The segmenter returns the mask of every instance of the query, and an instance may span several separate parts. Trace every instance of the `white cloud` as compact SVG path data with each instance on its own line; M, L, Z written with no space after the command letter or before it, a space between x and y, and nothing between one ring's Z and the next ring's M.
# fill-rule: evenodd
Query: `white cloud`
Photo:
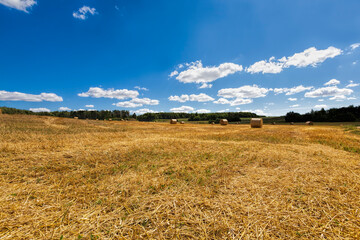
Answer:
M52 102L61 102L63 101L62 97L55 95L57 94L51 93L42 93L38 95L22 93L18 92L14 92L0 91L0 101L18 101L37 102L47 101Z
M157 113L157 111L155 111L148 109L137 109L139 110L133 111L131 112L134 113L137 115L141 115L147 113Z
M328 106L324 104L322 105L316 105L315 104L314 109L318 109L327 108Z
M120 100L131 98L135 98L139 95L138 91L133 90L121 89L116 89L118 90L112 89L104 90L104 89L97 87L90 87L88 91L83 93L79 93L78 96L83 97L103 98L119 99Z
M50 110L46 108L30 108L29 110L33 112L50 112Z
M230 109L225 109L223 110L216 111L219 113L230 112Z
M189 101L204 102L212 101L215 99L203 93L201 93L197 95L196 94L192 94L190 95L184 94L180 96L170 96L169 99L168 97L169 101L185 102Z
M228 104L232 103L228 100L224 98L219 98L218 100L213 102L213 103L218 104Z
M201 89L208 88L212 88L213 84L204 83L198 88Z
M144 87L136 86L133 88L144 91L148 91L150 90Z
M169 76L170 78L178 75L180 73L176 70L175 70L169 74Z
M246 72L254 74L255 73L257 73L262 72L263 74L266 73L279 73L283 71L284 65L282 62L274 62L274 57L272 57L267 61L268 60L263 60L255 63L246 69Z
M117 106L118 107L130 108L134 108L143 106L142 104L138 104L130 102L131 101L125 101L127 102L122 102L114 103L113 105Z
M203 67L202 63L201 61L197 61L185 65L189 68L179 73L175 71L169 75L177 75L176 79L183 83L195 83L202 84L201 88L210 87L207 83L209 83L219 79L243 70L243 66L232 63L223 63L218 66L210 67Z
M116 107L120 107L131 108L140 107L144 105L157 105L159 104L159 100L155 100L147 98L141 98L143 99L138 98L134 98L129 101L115 103L112 105L118 106Z
M268 115L268 114L264 112L264 111L260 109L255 109L257 110L242 110L242 112L247 112L256 113L258 115L264 115L264 116Z
M294 104L296 105L292 105L289 107L294 108L301 106L298 104Z
M8 7L13 8L14 8L21 11L28 12L28 9L32 7L33 5L37 4L37 2L33 0L0 0L0 4L2 4Z
M253 100L251 99L246 99L238 98L230 102L231 107L232 106L236 106L240 105L249 104L253 102Z
M265 97L270 90L265 88L261 88L256 85L247 85L237 88L228 88L222 89L218 91L218 96L225 98L237 98L241 99L246 98L254 98Z
M210 113L211 111L207 109L199 109L195 111L198 113Z
M71 111L71 109L67 107L61 107L57 110L62 111Z
M94 105L87 105L84 107L89 108L94 108Z
M178 108L174 108L170 109L170 111L178 113L182 112L187 113L188 113L195 110L193 107L187 106L182 106Z
M340 81L335 79L331 79L331 80L325 83L324 86L336 85L340 84Z
M286 95L293 95L304 91L313 89L313 87L312 86L308 87L304 87L303 85L301 85L291 88L276 88L275 87L274 92L276 95L282 93L286 93Z
M323 102L325 100L323 99L318 99L319 102Z
M83 20L87 19L87 16L88 14L93 15L97 14L96 10L95 8L91 8L87 6L82 6L84 7L79 8L79 10L75 12L73 12L73 17L79 19Z
M335 86L331 86L329 87L325 87L321 88L305 93L305 97L311 98L324 97L337 97L332 99L333 100L337 100L335 99L344 98L341 96L344 96L349 95L353 93L353 90L345 88L343 88L341 89Z
M345 87L356 87L360 85L359 83L355 83L351 80L349 81L350 83Z
M356 49L359 47L360 47L360 43L355 43L351 45L350 46L351 50L355 50Z
M288 98L289 101L297 101L297 98Z
M314 47L309 48L300 53L296 53L292 56L288 57L284 57L276 60L275 57L272 57L268 60L263 60L255 63L249 67L245 69L247 73L248 72L253 74L256 73L278 73L282 72L284 68L288 68L292 66L300 68L303 67L311 66L315 67L329 58L333 58L341 54L343 51L332 46L328 48L323 50L318 50Z
M228 100L224 98L219 98L218 100L213 102L213 103L218 104L230 104L232 106L236 106L240 105L249 104L253 102L253 100L248 98L236 98L233 100Z

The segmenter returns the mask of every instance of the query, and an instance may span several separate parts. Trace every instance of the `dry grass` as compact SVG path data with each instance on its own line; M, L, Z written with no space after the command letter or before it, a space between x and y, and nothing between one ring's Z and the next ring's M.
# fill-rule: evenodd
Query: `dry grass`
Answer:
M114 239L267 239L271 238L294 239L360 239L360 136L340 127L320 126L275 126L267 125L262 129L253 129L244 125L172 125L164 123L107 122L28 116L0 115L0 239Z

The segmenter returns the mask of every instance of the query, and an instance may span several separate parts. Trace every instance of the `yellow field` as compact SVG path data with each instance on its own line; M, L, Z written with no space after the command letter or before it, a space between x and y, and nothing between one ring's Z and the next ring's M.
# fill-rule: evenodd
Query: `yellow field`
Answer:
M252 129L247 125L172 125L164 123L110 122L53 118L49 117L0 115L0 239L93 239L267 239L271 238L294 239L360 239L360 135L345 131L342 127L320 126L265 126L261 129Z

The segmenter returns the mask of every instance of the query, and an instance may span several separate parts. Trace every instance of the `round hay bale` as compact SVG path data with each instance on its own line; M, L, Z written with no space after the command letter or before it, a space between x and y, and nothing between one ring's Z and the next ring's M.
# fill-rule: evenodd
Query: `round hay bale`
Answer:
M250 122L251 128L262 128L263 124L263 119L261 118L252 118Z
M170 124L177 124L177 119L171 119L170 122Z
M78 119L78 117L74 117L74 119Z
M220 122L221 125L228 125L228 120L226 119L221 119Z
M290 122L290 125L294 125L294 122Z
M112 119L110 118L107 120L112 121Z
M272 125L276 125L276 123L274 122L272 122Z
M180 124L185 124L185 122L183 121L181 121Z
M307 121L306 124L307 125L313 125L315 124L311 121Z
M212 125L215 125L215 122L211 122Z

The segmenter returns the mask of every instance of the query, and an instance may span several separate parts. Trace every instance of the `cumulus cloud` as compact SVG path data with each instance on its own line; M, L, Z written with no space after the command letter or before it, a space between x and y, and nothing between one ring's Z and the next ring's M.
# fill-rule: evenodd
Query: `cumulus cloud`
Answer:
M120 107L131 108L140 107L144 105L157 105L159 104L159 100L155 100L147 98L141 98L143 99L138 98L134 98L129 101L115 103L112 105L118 106L116 107Z
M177 76L176 79L183 83L195 83L202 84L201 88L209 88L211 85L207 84L216 80L227 76L243 70L243 66L232 63L223 63L218 66L208 67L203 67L202 63L201 61L197 61L189 64L186 64L187 68L183 71L179 72L175 71L170 74L170 76Z
M271 92L271 89L261 88L256 85L247 85L237 88L230 88L222 89L218 91L218 95L220 98L216 101L213 102L216 104L230 104L231 106L235 106L252 103L254 101L251 99L256 98L265 97L270 90ZM228 99L232 99L233 100L228 100Z
M312 86L308 87L304 87L303 85L301 85L291 88L276 88L275 87L274 92L276 95L281 93L285 93L285 95L293 95L304 91L313 89L313 87Z
M104 90L104 89L97 87L90 87L88 91L83 93L79 93L78 96L83 97L103 98L119 99L120 100L131 98L135 98L139 95L138 91L133 90L121 89L116 89L118 90L112 89Z
M91 8L88 6L84 6L80 8L79 9L79 10L75 12L73 12L73 17L79 19L83 20L87 19L87 15L93 15L97 14L97 13L95 8Z
M145 109L139 109L135 111L131 111L137 115L141 115L147 113L157 113L157 111L152 110L144 108Z
M0 101L18 101L37 102L47 101L52 102L62 102L63 98L53 93L42 93L38 95L24 93L18 92L14 92L0 91Z
M295 108L301 106L298 104L294 104L296 105L291 105L290 108Z
M300 68L304 67L311 66L315 67L329 58L333 58L341 54L343 51L331 46L326 49L322 50L318 50L314 47L309 48L299 53L295 53L294 55L287 57L283 57L279 59L275 59L275 57L272 57L268 60L264 60L257 62L245 69L245 71L253 74L256 73L279 73L283 71L283 69L288 68L292 66Z
M213 103L218 104L228 104L232 106L236 106L240 105L249 104L253 102L253 100L248 98L236 98L232 100L230 100L223 98L219 98L218 100L213 102Z
M355 43L351 45L350 46L351 50L355 50L356 49L359 47L360 47L360 43Z
M335 86L331 86L329 87L325 87L316 89L312 91L305 93L305 97L311 98L324 97L334 97L330 99L332 100L337 100L345 98L345 96L349 95L353 93L353 90L345 88L339 88Z
M0 0L0 4L2 4L8 7L17 9L18 10L23 11L28 13L28 9L32 7L33 5L37 4L37 2L33 0Z
M241 112L247 112L256 113L257 115L264 116L268 115L268 114L264 112L264 111L260 109L255 109L257 110L244 110Z
M231 110L229 109L225 109L217 111L219 113L229 112Z
M297 98L288 98L289 101L297 101Z
M213 84L204 83L198 88L201 89L208 88L212 88Z
M94 108L94 105L87 105L84 107L89 108Z
M50 112L50 109L44 108L30 108L29 110L33 112Z
M189 101L204 102L212 101L215 99L203 93L201 93L197 95L196 94L192 94L190 95L184 94L180 96L174 95L176 96L170 96L169 99L168 97L169 101L185 102Z
M139 90L142 91L140 90L144 91L148 91L150 90L144 87L136 86L134 88Z
M331 79L331 80L325 83L324 86L328 86L341 84L340 83L340 81L335 79Z
M198 113L210 113L211 111L207 109L199 109L195 111Z
M193 107L187 106L182 106L178 108L174 108L170 109L171 112L175 112L178 113L182 112L184 113L188 113L195 110Z
M71 109L67 107L61 107L57 110L62 111L71 111Z
M175 70L169 74L169 76L170 78L178 75L180 73L176 70Z
M232 103L228 100L224 98L219 98L218 100L213 102L213 103L218 104L228 104Z
M356 87L360 85L359 83L355 83L351 80L350 80L348 85L345 87Z
M265 97L270 90L265 88L258 87L257 85L247 85L237 88L228 88L222 89L218 91L218 96L225 98L237 98L241 99Z
M315 104L314 109L318 109L327 108L328 106L324 104L320 105L316 105Z

